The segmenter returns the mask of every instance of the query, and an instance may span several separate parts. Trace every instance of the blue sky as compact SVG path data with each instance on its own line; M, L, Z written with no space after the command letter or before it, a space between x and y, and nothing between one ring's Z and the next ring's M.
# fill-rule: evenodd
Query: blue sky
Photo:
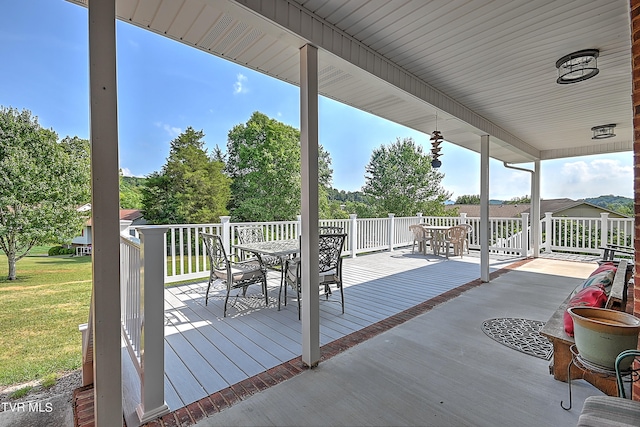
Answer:
M299 129L299 92L298 88L128 24L117 22L120 166L129 175L144 176L161 168L168 154L170 141L189 126L204 132L207 147L226 149L227 134L233 126L246 122L255 110ZM89 139L88 57L87 10L63 0L0 0L0 54L3 59L0 69L0 106L31 110L42 126L56 131L59 137L76 136ZM331 155L334 187L349 191L359 190L364 183L364 170L374 149L403 137L411 137L429 151L429 136L321 97L319 108L320 142ZM564 197L576 199L609 194L633 197L633 154L628 152L601 156L591 156L542 162L541 196L546 199ZM479 193L479 155L445 142L442 151L443 186L455 196ZM490 198L507 199L530 194L530 174L504 168L501 163L492 160L490 167Z

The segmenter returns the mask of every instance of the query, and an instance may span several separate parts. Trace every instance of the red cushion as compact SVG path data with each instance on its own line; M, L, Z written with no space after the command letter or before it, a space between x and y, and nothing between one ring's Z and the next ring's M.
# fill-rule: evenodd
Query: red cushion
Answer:
M601 272L606 271L613 271L615 276L615 273L617 269L615 265L611 262L607 262L600 265L596 270L591 273L589 277L593 276Z
M607 298L603 285L596 285L585 288L579 292L573 297L571 299L567 305L567 309L572 307L579 306L603 308L606 304ZM570 336L574 336L574 330L573 319L566 309L563 317L565 332Z

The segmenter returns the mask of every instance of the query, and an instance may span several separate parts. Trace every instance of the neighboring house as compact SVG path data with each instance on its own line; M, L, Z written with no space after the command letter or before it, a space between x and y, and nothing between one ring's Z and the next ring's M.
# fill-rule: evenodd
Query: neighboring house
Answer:
M508 204L489 204L489 218L519 218L521 213L526 210L527 212L530 207L530 204L516 204L512 205ZM462 204L445 205L445 210L449 211L457 208L459 214L466 214L467 217L474 218L480 218L480 205Z
M148 224L144 218L141 211L137 209L121 209L119 214L120 220L120 234L132 234L130 228L132 226ZM92 227L91 217L85 224L82 230L81 235L74 238L71 243L72 247L76 249L77 254L91 254L92 235L91 231ZM87 211L91 209L91 205L87 204L78 208L78 211Z
M546 213L551 213L553 217L576 217L599 218L601 213L608 213L610 218L627 218L627 216L582 200L574 200L568 198L540 200L540 218L543 219ZM514 204L516 205L505 204L499 205L489 204L489 218L520 218L522 213L530 213L531 204ZM445 206L446 211L456 208L460 214L466 214L467 217L480 217L480 205L463 205L455 204Z

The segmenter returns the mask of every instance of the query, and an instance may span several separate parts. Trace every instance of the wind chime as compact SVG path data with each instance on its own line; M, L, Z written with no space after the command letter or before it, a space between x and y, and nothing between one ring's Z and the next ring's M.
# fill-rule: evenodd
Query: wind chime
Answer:
M436 113L436 128L433 132L430 139L432 146L431 153L432 159L431 166L434 168L439 168L442 164L439 159L440 155L440 149L441 151L440 145L443 140L441 133L437 129L437 111Z

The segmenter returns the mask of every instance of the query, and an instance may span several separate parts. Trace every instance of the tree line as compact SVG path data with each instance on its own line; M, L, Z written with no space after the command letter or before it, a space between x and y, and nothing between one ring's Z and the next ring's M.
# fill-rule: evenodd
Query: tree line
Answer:
M300 213L301 180L300 175L300 131L256 111L246 123L236 125L228 132L226 152L217 147L210 154L205 147L203 132L189 128L170 143L170 152L165 164L160 171L152 173L142 185L132 186L128 183L121 186L121 203L138 200L140 205L126 207L140 207L147 221L156 224L191 223L217 223L220 216L229 215L237 222L292 220ZM320 145L318 162L319 178L319 214L321 218L347 218L351 212L361 217L385 216L391 212L400 217L422 212L426 215L444 214L443 203L450 195L441 186L443 174L430 167L430 157L410 138L398 139L393 143L375 149L366 168L365 185L361 192L349 193L332 188L331 155Z

